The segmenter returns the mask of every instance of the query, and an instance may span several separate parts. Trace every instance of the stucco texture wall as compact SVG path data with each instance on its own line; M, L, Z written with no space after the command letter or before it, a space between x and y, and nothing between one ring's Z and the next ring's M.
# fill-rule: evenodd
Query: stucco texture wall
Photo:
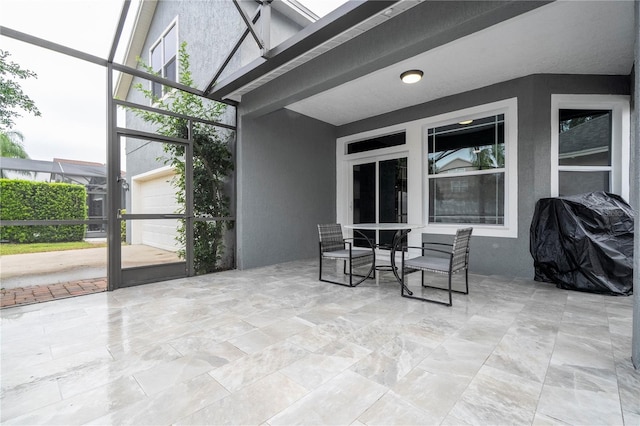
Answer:
M317 255L317 224L335 222L336 191L335 146L335 127L287 110L281 110L259 118L240 118L237 167L238 196L237 201L237 259L239 268L244 269L294 260L311 258ZM243 113L240 107L239 116Z
M192 76L196 88L204 90L236 44L246 27L235 6L229 1L158 1L146 40L139 56L149 64L149 53L151 48L173 22L177 22L179 43L186 42ZM129 177L163 166L155 159L162 155L162 145L144 141L129 140L127 144L127 173ZM259 50L252 37L247 37L241 48L231 59L221 77L237 70L250 61L259 57ZM271 42L277 44L291 36L301 29L297 24L291 22L276 11L272 11ZM128 128L151 131L150 127L129 110L126 114L126 124ZM140 92L132 88L127 95L127 100L145 105L150 104ZM235 125L235 108L229 106L225 115L219 119L223 123ZM240 4L250 16L258 6L254 1L244 0ZM135 77L133 84L141 83L150 88L148 81Z

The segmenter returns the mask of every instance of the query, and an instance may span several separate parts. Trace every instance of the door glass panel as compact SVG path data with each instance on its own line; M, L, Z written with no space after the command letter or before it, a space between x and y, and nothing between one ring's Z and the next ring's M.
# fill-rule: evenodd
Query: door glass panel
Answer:
M407 157L394 159L357 165L353 165L353 223L407 223ZM380 231L376 239L376 231L360 231L374 243L381 245L386 248L390 248L396 231ZM360 246L367 245L366 243L356 242Z
M124 213L135 215L156 215L157 217L142 217L126 220L122 235L124 243L122 249L122 268L129 268L184 260L185 244L185 227L184 220L180 218L184 211L185 196L184 181L180 179L180 170L184 168L184 150L182 146L153 141L128 138L126 142L127 192Z
M379 164L379 219L380 223L407 223L407 157L397 159L381 161ZM389 246L392 244L395 231L380 231L380 245Z
M184 256L180 253L184 253L183 247L177 240L179 221L175 219L171 220L164 220L160 219L154 220L146 219L144 220L123 220L119 221L121 225L121 268L124 269L165 264L184 261Z
M353 223L376 223L376 200L375 196L376 192L376 163L367 163L353 166ZM376 239L375 231L362 230L361 233L374 242ZM366 242L362 241L356 241L357 246L367 246ZM357 232L353 236L359 236Z
M225 220L216 220L212 218L233 216L232 212L233 186L230 178L233 172L233 159L232 155L236 132L200 123L195 126L197 137L194 143L194 159L193 164L194 186L193 194L194 198L194 216L199 219L194 225L194 271L196 275L234 268L234 263L235 233L233 232L234 222Z

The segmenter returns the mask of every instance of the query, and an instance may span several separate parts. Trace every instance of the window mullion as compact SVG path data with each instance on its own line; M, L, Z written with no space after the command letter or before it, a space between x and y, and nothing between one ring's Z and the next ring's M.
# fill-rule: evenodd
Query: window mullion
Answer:
M587 172L602 171L611 171L613 170L612 166L569 166L563 165L565 166L558 166L558 170L561 171Z
M473 171L455 172L448 173L430 174L428 175L428 179L449 178L453 177L470 176L476 175L489 174L506 173L506 168L496 168L494 169L472 170Z

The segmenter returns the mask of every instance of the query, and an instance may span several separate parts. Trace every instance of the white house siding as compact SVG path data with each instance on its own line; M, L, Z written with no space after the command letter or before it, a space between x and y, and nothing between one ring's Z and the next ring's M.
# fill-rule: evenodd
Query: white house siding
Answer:
M171 182L175 175L174 171L169 168L164 167L132 177L132 209L130 213L143 214L172 214L177 212L179 207L175 199L176 190ZM131 231L131 243L146 245L170 251L177 251L180 247L176 241L177 229L180 221L173 219L155 219L153 220L138 220L130 221Z

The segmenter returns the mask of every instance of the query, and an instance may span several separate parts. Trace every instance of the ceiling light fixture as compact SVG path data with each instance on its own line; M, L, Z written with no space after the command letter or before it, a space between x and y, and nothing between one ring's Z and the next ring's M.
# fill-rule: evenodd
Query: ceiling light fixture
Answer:
M462 121L457 124L463 125L467 125L472 123L474 121L472 120L464 120L466 121Z
M423 76L423 71L419 70L410 70L402 73L400 77L403 82L407 84L412 84L417 82L421 80Z

